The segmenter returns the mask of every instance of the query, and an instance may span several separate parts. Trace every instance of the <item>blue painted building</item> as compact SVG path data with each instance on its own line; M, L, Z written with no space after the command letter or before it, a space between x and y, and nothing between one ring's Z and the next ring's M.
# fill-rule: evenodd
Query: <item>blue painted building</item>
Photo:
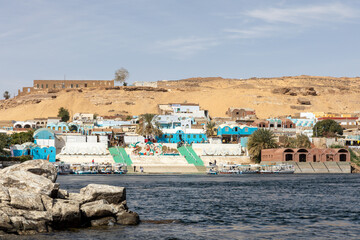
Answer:
M235 142L233 141L240 142L241 138L249 136L257 130L258 130L258 127L243 125L235 125L223 124L217 127L217 135L222 137L222 141L225 143L230 142Z
M204 130L202 129L182 129L179 127L172 129L164 129L162 130L163 134L161 137L156 138L158 142L167 143L177 143L183 141L190 144L191 143L200 143L205 142L207 141L207 137Z

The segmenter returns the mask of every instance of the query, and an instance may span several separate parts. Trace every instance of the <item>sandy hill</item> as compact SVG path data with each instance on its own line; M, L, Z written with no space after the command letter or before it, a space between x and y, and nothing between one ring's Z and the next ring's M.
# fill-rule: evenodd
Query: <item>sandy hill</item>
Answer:
M16 97L12 99L0 101L0 120L24 120L42 117L56 116L59 108L64 107L70 110L71 115L77 112L96 113L102 115L136 115L146 113L157 113L157 104L166 103L199 103L203 109L208 109L211 116L225 116L226 110L230 107L243 107L254 108L260 118L280 116L306 111L320 112L355 113L360 111L360 99L359 78L343 78L327 77L297 76L295 77L265 78L237 79L224 79L219 77L207 78L195 78L172 81L158 81L158 88L140 87L122 87L95 89L90 88L65 90L57 92L45 92Z

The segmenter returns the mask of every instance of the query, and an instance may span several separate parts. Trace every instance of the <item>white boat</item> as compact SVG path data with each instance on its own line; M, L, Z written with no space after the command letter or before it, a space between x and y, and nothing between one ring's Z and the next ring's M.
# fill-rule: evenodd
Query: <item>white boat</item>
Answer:
M60 175L67 175L71 173L71 165L63 162L59 163L56 163L54 164L57 170L57 174Z
M94 163L90 163L92 164L81 164L80 170L78 170L74 173L77 174L98 174L98 165Z
M102 174L112 174L112 165L110 164L102 164L100 165L99 166L99 173Z
M125 164L119 163L117 163L113 165L113 173L116 174L126 174L127 172L127 165Z
M280 163L282 164L266 165L261 165L260 168L260 173L263 174L292 174L295 172L295 168L294 165L290 164Z
M206 166L207 170L206 173L210 175L215 175L219 174L219 170L217 165L208 165L210 166Z

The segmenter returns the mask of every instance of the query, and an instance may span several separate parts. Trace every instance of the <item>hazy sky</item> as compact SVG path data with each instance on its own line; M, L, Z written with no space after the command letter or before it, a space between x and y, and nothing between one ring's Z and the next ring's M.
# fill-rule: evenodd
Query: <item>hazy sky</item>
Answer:
M10 90L12 94L23 86L32 86L33 79L64 79L64 74L69 79L113 79L116 68L125 67L131 72L129 82L179 79L193 77L219 76L233 78L264 77L297 75L360 76L360 0L335 1L327 0L217 0L70 0L0 0L0 91Z

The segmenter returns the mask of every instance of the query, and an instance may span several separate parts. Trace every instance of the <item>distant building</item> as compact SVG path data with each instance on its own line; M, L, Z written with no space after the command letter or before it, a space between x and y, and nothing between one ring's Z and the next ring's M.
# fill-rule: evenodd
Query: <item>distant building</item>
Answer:
M165 143L175 143L182 142L182 141L190 144L193 143L198 143L205 142L207 141L207 137L205 133L205 130L201 129L182 129L179 127L172 129L164 129L162 130L163 134L161 137L156 137L157 141Z
M348 150L343 148L330 148L322 149L318 148L308 149L302 148L298 149L286 148L277 148L275 149L265 149L261 151L261 161L267 161L276 162L281 161L310 162L350 162L350 154Z
M239 120L248 119L252 119L256 118L255 110L251 108L237 108L231 107L226 111L226 115L230 117L232 121L233 120Z
M253 133L257 130L258 130L258 127L252 126L243 125L227 124L222 124L217 127L217 135L222 137L222 142L226 143L233 142L240 142L242 137L247 137Z

